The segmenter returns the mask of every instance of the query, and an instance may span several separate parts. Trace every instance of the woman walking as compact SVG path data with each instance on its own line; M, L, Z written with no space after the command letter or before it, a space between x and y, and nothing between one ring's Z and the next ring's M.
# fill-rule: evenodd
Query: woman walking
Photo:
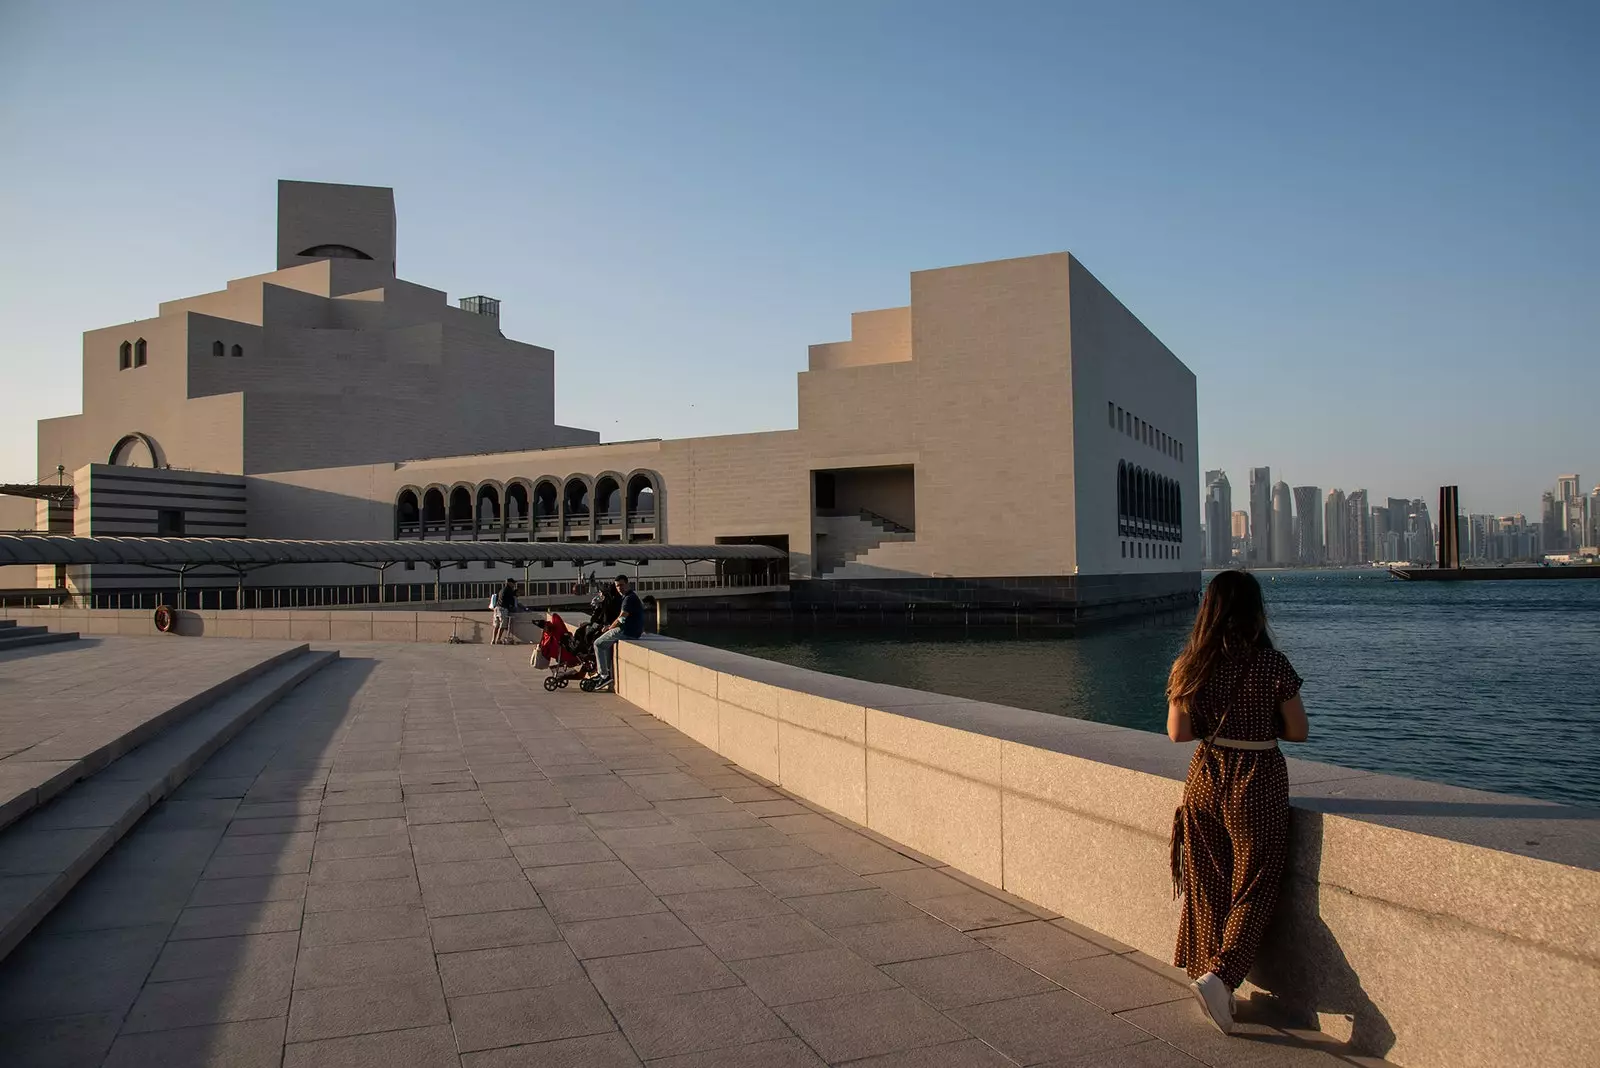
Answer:
M1232 1033L1235 991L1249 972L1276 903L1286 855L1289 813L1287 768L1277 740L1302 742L1309 729L1299 693L1302 680L1269 637L1260 585L1251 573L1225 570L1211 580L1185 648L1172 667L1167 688L1169 737L1176 743L1200 739L1189 766L1182 807L1174 816L1172 852L1174 888L1185 896L1174 961L1196 980L1190 986L1207 1016L1223 1033Z

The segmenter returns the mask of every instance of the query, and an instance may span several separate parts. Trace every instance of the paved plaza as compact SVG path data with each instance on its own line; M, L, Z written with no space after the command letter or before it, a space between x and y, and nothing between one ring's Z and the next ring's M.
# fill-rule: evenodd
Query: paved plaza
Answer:
M226 746L119 844L0 967L0 1064L22 1066L469 1066L915 1066L1381 1065L1342 1053L1320 1036L1251 1023L1230 1040L1209 1029L1171 968L789 797L615 696L543 691L522 647L345 645L342 659L312 676ZM182 644L182 649L227 650L218 640Z

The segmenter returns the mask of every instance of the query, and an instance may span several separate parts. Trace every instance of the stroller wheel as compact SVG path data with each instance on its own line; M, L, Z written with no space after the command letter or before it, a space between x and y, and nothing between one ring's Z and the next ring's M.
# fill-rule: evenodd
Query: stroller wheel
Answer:
M567 688L569 682L570 681L564 678L559 680L558 681L558 688Z
M579 682L580 690L584 692L591 692L593 688L592 679L586 678Z
M543 684L546 691L555 691L563 684L553 676L547 676L544 680Z

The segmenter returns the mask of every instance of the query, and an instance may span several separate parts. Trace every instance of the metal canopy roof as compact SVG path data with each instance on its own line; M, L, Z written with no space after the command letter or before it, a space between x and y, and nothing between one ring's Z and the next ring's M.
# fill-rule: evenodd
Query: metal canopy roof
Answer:
M36 535L0 536L0 565L86 564L132 564L166 568L214 565L237 569L296 563L303 564L338 563L377 565L410 562L432 565L485 560L522 565L537 562L625 563L663 561L780 560L788 554L771 546L744 544L702 546L641 543L595 543L431 541L330 541L233 538L87 537Z

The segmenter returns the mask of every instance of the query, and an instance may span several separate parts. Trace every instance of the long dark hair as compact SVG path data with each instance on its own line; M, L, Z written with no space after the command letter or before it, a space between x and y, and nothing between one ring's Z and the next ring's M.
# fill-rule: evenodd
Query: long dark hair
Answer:
M1166 692L1169 701L1184 709L1190 708L1195 696L1222 662L1273 647L1267 630L1264 603L1259 583L1252 574L1241 570L1227 570L1216 575L1209 584L1187 643L1171 668Z

